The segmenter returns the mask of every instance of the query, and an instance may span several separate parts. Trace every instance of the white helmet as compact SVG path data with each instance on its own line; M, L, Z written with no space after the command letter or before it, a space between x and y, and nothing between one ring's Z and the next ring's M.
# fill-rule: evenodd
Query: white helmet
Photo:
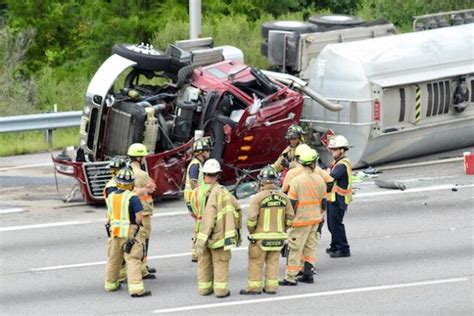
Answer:
M329 143L328 148L334 149L337 148L349 148L354 146L349 145L348 141L347 140L344 136L340 135L335 135L329 139Z
M215 159L211 159L213 158L206 160L203 166L201 171L205 174L214 174L218 173L222 171L221 168L220 163Z

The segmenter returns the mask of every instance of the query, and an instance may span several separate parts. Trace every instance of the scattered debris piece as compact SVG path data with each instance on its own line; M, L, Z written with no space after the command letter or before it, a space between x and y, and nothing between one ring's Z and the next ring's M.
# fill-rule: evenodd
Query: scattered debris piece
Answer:
M451 189L453 192L457 192L459 190L457 188L453 188Z
M404 191L406 188L406 186L400 183L396 182L390 181L374 180L374 182L378 187L388 189L395 189Z
M373 167L369 166L369 167L362 171L363 173L371 175L375 175L380 173L382 172L377 169Z

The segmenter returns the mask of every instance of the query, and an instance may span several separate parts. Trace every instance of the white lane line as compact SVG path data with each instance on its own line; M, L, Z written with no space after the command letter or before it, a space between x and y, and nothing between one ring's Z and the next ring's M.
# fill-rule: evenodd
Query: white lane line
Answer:
M81 263L77 264L63 265L52 266L37 268L28 269L27 271L34 272L38 272L56 270L76 268L94 266L101 265L105 265L107 261L96 261L98 262ZM180 253L164 255L148 256L148 260L163 259L182 257L191 256L191 251L186 253ZM232 249L232 252L239 251L243 251L248 249L248 245L243 245L238 248Z
M470 281L465 277L460 278L440 279L436 280L388 285L364 287L331 291L284 296L280 297L265 298L259 299L254 299L230 302L196 305L154 310L153 312L158 314L196 310L215 308L220 308L230 306L243 305L290 300L313 297L319 297L346 294L367 292L374 291L378 291L394 289L424 286L442 284L459 282Z
M459 189L470 188L474 187L474 184L466 185L462 185L456 186L452 184L448 185L442 185L436 186L415 188L402 191L398 190L391 190L366 193L358 193L354 195L354 201L356 202L363 199L359 199L362 198L387 195L404 194L442 190L450 189L454 188ZM62 222L50 223L31 225L15 226L7 227L0 227L0 232L15 231L23 230L44 228L66 226L71 225L75 225L96 223L105 222L105 219L96 219L98 220L82 221L76 221ZM161 217L185 215L190 213L187 211L176 211L174 212L157 213L152 216L155 217ZM248 207L248 204L243 204L242 207Z
M0 171L6 171L18 169L34 168L36 167L53 166L53 163L44 163L42 164L38 164L28 165L20 166L8 167L0 168Z
M407 189L403 191L399 190L381 191L365 193L358 193L354 195L354 200L358 199L360 197L368 197L388 195L405 194L423 192L435 191L439 190L443 190L455 188L457 189L470 188L474 187L474 184L464 185L458 185L458 186L451 184L447 184L449 185L442 185L426 187L415 188L411 189Z
M0 210L0 214L2 215L4 214L15 213L24 212L27 210L20 208L13 208L9 209L4 209Z
M18 226L2 227L0 228L0 232L12 231L23 230L31 229L44 228L54 227L65 226L81 224L83 224L86 222L74 221L69 221L67 222L63 222L47 223L43 224L27 225Z

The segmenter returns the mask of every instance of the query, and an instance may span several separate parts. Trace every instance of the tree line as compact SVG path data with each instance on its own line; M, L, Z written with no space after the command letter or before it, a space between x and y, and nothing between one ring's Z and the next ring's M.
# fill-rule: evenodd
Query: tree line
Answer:
M3 61L0 72L0 116L15 115L43 112L52 109L53 104L59 104L59 111L76 110L82 108L86 88L91 77L100 64L110 55L112 46L117 43L151 43L156 47L165 48L168 43L187 38L189 33L188 0L21 0L0 0L0 56ZM232 45L241 48L244 52L246 63L259 67L266 68L266 61L260 54L261 33L260 24L273 20L305 20L312 15L327 13L359 15L368 20L384 17L393 23L403 32L411 28L412 16L443 11L470 8L472 0L238 0L202 0L202 36L213 36L216 45Z

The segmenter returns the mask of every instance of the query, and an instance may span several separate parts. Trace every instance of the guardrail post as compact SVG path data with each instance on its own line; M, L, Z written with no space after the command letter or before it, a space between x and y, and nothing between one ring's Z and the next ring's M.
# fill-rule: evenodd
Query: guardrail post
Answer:
M50 146L52 146L52 144L53 130L51 129L46 129L44 134L45 136L45 142Z

